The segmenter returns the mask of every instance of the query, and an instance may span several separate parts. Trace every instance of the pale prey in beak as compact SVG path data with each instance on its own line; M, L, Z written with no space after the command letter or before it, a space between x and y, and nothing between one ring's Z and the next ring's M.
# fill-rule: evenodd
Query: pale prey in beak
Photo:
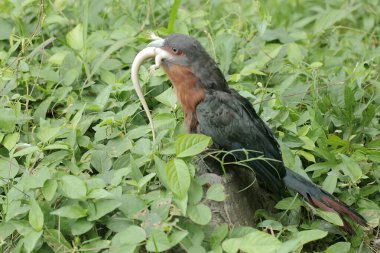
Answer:
M134 88L142 105L150 123L151 129L152 127L152 132L153 142L155 142L155 133L153 121L152 116L150 112L139 83L138 74L139 68L145 59L150 58L155 58L155 64L150 67L150 72L152 72L160 67L162 60L166 58L170 58L170 54L166 51L160 48L164 45L165 40L153 34L151 36L152 42L147 45L147 47L140 51L136 56L132 64L131 71L131 77Z

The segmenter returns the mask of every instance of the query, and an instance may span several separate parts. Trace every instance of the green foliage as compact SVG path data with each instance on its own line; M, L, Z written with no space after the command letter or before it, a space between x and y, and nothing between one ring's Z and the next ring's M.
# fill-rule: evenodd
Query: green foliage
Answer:
M0 4L0 220L0 246L2 252L136 252L143 251L162 252L172 248L193 252L288 252L367 252L379 250L380 180L379 102L380 98L379 64L380 4L378 0L294 1L273 0L265 1L158 1L114 0L56 1L0 1ZM369 229L355 228L357 235L345 235L335 226L343 223L337 215L316 210L295 197L286 198L276 203L277 213L259 209L256 214L259 229L237 226L232 229L225 223L211 228L210 202L228 199L221 184L209 185L206 179L197 176L192 157L205 151L211 143L209 136L184 134L183 114L177 105L174 92L161 70L151 77L146 67L140 69L140 79L154 118L157 142L152 144L151 131L130 81L130 67L136 53L147 44L150 30L164 36L172 31L190 34L198 39L217 61L231 86L251 101L257 111L278 136L286 165L301 174L307 176L360 212L369 222ZM314 213L313 217L308 216L304 209Z

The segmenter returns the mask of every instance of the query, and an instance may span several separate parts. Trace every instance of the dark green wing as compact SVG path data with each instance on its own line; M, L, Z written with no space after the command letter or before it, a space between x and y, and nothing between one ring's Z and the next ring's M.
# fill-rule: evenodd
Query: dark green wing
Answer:
M258 159L246 162L244 163L255 171L259 180L279 190L283 188L283 178L286 174L286 170L283 164L279 146L271 131L256 113L249 101L233 90L228 92L208 90L203 101L198 104L196 111L199 124L199 132L212 137L214 143L216 147L227 151L237 150L234 155L239 161L247 160L247 153L249 158L264 157L264 159ZM246 152L240 150L246 150Z

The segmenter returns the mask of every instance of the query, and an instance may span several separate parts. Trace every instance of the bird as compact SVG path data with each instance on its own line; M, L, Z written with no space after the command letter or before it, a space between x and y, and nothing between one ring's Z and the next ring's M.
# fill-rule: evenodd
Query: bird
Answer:
M173 85L176 95L184 113L184 120L188 132L202 134L211 137L215 148L232 153L233 158L243 163L254 171L259 182L263 183L274 192L282 193L286 188L299 193L310 204L325 211L338 213L343 222L343 229L352 234L354 230L346 219L348 218L366 228L367 222L364 217L337 198L306 178L288 168L284 164L280 147L273 132L260 117L256 112L250 101L228 85L225 77L215 61L197 39L187 35L175 33L164 38L156 37L146 46L157 51L159 61L154 68L161 66Z

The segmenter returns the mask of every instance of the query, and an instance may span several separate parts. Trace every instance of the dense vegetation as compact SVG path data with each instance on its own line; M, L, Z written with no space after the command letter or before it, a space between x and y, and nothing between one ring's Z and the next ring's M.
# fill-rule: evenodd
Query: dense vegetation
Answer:
M379 250L380 172L379 106L380 102L380 2L376 0L295 1L275 0L260 1L202 0L185 1L121 0L50 0L1 0L0 5L0 206L0 246L3 252L159 252L175 247L184 249L188 252L236 252L239 248L245 252L323 252L327 253L368 252ZM184 135L183 116L167 79L161 70L150 76L146 66L141 69L141 78L157 129L157 144L153 145L149 125L130 82L130 66L136 53L146 45L151 30L163 36L174 31L189 34L199 39L218 63L232 87L251 100L257 110L278 136L286 165L311 179L359 211L369 221L369 229L356 227L356 235L351 236L344 233L336 226L342 223L339 217L314 209L298 197L282 199L276 206L277 212L257 210L257 228L231 227L224 223L213 229L208 224L212 215L208 206L211 201L222 201L226 198L222 185L215 184L202 191L207 180L196 175L196 169L191 162L193 156L206 149L210 139L200 135ZM264 232L269 228L274 235Z

